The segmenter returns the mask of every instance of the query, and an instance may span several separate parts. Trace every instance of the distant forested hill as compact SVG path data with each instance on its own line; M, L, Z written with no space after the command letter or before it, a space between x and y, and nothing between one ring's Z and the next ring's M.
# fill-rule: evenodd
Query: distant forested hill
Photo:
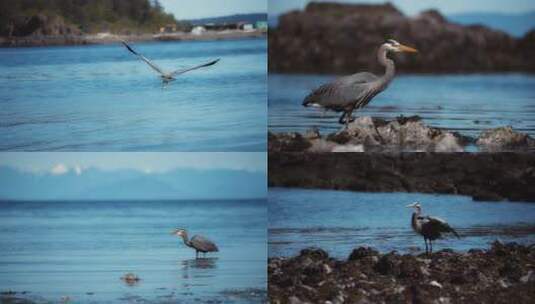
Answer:
M139 32L146 32L155 31L160 27L169 23L177 23L173 15L165 13L158 0L33 0L0 0L0 36L24 36L34 34L51 35L89 33L108 31L116 33Z
M191 24L196 25L200 25L210 23L220 24L225 23L235 23L240 22L255 23L258 21L267 21L267 13L252 13L250 14L238 14L226 16L207 18L191 20L188 20Z

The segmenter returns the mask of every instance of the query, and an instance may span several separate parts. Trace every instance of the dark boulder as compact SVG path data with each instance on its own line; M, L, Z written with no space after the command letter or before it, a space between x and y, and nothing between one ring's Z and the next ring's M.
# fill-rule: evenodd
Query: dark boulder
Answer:
M518 40L503 32L478 25L464 26L450 22L439 12L435 10L426 11L415 17L406 16L390 3L376 5L358 4L323 3L310 2L303 11L293 11L280 16L277 28L269 30L269 70L275 72L333 73L346 74L362 71L382 72L383 68L376 61L376 50L387 39L392 38L417 48L420 52L416 56L394 55L399 72L449 72L535 71L535 59L532 55L535 51L533 33Z

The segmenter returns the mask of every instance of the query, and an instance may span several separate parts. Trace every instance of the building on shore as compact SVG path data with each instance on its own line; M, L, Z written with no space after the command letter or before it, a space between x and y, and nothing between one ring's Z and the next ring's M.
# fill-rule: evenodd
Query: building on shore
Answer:
M163 27L160 28L160 33L172 33L177 31L177 27L176 24L168 24Z

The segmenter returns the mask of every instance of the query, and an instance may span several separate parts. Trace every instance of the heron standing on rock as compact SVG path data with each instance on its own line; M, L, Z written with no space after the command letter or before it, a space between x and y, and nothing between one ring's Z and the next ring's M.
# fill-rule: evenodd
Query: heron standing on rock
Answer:
M393 78L395 73L395 68L394 61L386 57L389 52L404 52L417 53L416 49L401 44L391 39L380 46L377 54L379 63L385 67L385 73L380 77L368 72L363 72L339 78L330 83L322 85L311 93L304 99L303 104L305 107L312 106L343 113L338 122L343 125L347 128L349 123L353 121L352 112L366 106L376 95L384 90Z
M196 252L196 258L198 258L199 252L203 253L205 257L207 252L219 252L218 248L215 243L204 237L199 235L195 235L190 239L188 239L188 234L186 230L178 228L174 230L171 234L177 236L182 237L184 244L189 247L194 249Z
M442 237L442 233L450 233L454 234L458 238L460 238L459 234L445 221L437 217L425 216L421 214L421 205L417 202L412 203L405 207L416 209L415 210L412 215L411 221L411 225L414 231L424 237L425 244L426 248L426 253L432 253L432 241ZM429 245L430 248L428 248L428 241Z

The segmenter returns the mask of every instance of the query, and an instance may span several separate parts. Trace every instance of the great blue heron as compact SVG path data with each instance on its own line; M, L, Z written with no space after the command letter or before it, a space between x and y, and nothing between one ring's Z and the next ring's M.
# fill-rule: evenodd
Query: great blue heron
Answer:
M186 230L178 228L173 231L172 234L177 236L182 237L184 244L189 247L195 249L196 253L196 258L198 258L199 251L200 253L201 251L204 255L208 252L218 252L219 250L215 243L204 237L199 235L195 235L190 239L188 239L188 234Z
M194 70L204 67L210 66L215 64L221 59L218 59L192 67L180 69L170 72L166 72L159 67L144 56L140 54L135 51L123 40L122 42L127 49L132 53L145 62L154 70L159 73L162 80L165 83L175 80L175 77L181 74Z
M349 123L354 120L351 116L353 111L365 107L376 95L384 90L393 78L395 73L395 68L394 61L386 57L388 52L409 52L416 53L416 49L403 45L394 40L390 39L379 47L377 54L379 63L386 68L384 75L380 77L368 72L362 72L339 78L330 83L322 85L316 89L305 98L303 102L303 106L308 107L308 106L321 107L327 110L332 110L338 112L343 112L339 120L340 125L345 123L347 129Z
M459 234L445 221L437 217L425 216L421 214L421 205L417 202L412 203L405 207L416 209L415 210L412 215L411 221L411 225L414 231L423 236L424 238L426 249L426 254L432 251L432 241L442 237L442 233L450 233L454 234L458 238L460 238ZM429 251L428 247L428 240L430 249Z

